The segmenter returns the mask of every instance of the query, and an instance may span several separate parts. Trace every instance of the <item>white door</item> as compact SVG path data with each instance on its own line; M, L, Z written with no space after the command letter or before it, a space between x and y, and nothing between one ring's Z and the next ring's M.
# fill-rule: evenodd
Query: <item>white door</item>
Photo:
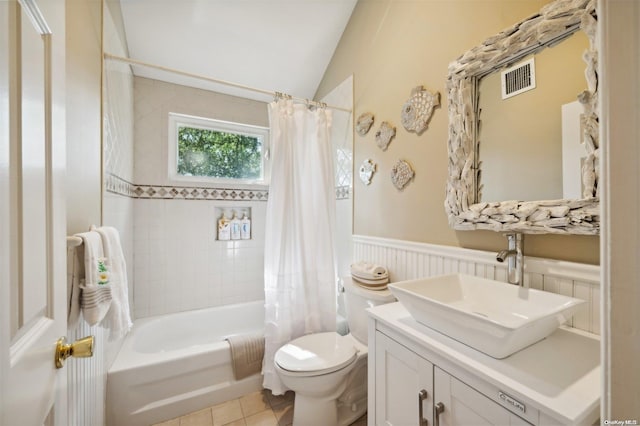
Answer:
M376 336L375 353L375 367L376 371L375 388L375 424L389 426L420 426L433 424L433 365L410 350L382 334L378 332Z
M61 0L1 0L0 5L0 422L1 426L60 425L66 423L66 402L55 404L57 387L66 387L65 371L56 369L54 359L56 340L66 333L66 223L62 188L65 170L65 2Z

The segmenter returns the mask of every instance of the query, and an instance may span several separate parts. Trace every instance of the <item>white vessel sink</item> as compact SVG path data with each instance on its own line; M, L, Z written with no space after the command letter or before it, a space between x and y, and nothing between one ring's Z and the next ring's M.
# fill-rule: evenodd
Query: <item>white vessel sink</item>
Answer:
M392 293L405 307L415 320L441 333L495 358L504 358L548 336L571 317L585 301L579 299L482 278L460 274L452 274L436 277L399 282L387 285Z

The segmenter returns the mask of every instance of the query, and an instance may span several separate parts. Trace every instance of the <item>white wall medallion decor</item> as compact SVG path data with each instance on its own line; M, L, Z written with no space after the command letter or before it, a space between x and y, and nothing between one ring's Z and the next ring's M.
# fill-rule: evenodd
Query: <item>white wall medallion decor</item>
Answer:
M380 128L376 131L375 136L375 140L378 147L384 151L386 151L390 142L395 137L396 133L396 128L391 125L390 123L385 121L381 123Z
M359 174L361 181L366 185L370 185L372 177L376 171L376 164L370 159L366 159L362 164L359 169Z
M462 55L449 65L447 84L449 111L448 169L449 173L445 203L445 209L451 226L458 230L470 230L483 229L497 231L515 231L534 234L539 233L598 235L600 226L598 175L599 142L598 138L597 71L598 54L596 40L596 21L595 0L556 0L543 7L539 13L497 34ZM583 30L589 41L589 49L582 54L586 65L586 90L577 97L584 107L583 139L586 153L582 172L583 198L535 201L495 201L481 202L479 133L480 127L478 82L486 75L516 63L524 57L557 44L579 30Z
M427 90L422 86L416 86L411 92L411 96L405 103L402 108L401 117L401 121L406 130L420 134L427 129L428 125L433 113L434 108L440 106L440 92L433 93Z
M361 136L365 136L369 131L374 122L374 115L371 113L362 113L358 118L356 122L356 132Z
M392 168L391 173L391 180L394 185L398 190L402 190L414 177L415 173L409 163L403 160L398 160Z

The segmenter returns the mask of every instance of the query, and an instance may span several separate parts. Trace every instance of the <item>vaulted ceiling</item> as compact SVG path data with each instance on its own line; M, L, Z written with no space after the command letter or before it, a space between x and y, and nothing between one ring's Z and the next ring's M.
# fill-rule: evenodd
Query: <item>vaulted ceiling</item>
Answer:
M354 8L357 0L121 0L121 5L130 57L145 62L269 91L277 91L304 98L312 98L321 80ZM261 100L270 100L273 96L203 82L144 67L133 67L136 75L202 87L225 93Z

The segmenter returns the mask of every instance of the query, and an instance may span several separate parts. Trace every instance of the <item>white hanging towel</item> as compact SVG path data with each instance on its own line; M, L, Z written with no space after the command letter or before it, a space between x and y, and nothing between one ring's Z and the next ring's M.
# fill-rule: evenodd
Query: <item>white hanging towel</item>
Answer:
M110 268L110 282L112 298L111 307L105 319L105 325L110 331L109 340L115 340L125 336L132 326L129 306L127 272L125 260L121 245L118 230L112 227L105 226L94 229L101 237L105 257Z
M69 329L75 329L80 317L81 305L81 280L84 280L84 272L83 257L80 252L83 248L83 244L78 247L68 247L67 252L67 264L68 272L67 277L68 299L68 317L67 321Z
M75 326L79 316L78 302L84 319L91 326L98 324L104 319L111 306L112 296L108 263L104 255L101 237L96 231L75 234L83 240L83 245L75 249L73 274L72 278L70 295L72 298L69 305L69 326Z

